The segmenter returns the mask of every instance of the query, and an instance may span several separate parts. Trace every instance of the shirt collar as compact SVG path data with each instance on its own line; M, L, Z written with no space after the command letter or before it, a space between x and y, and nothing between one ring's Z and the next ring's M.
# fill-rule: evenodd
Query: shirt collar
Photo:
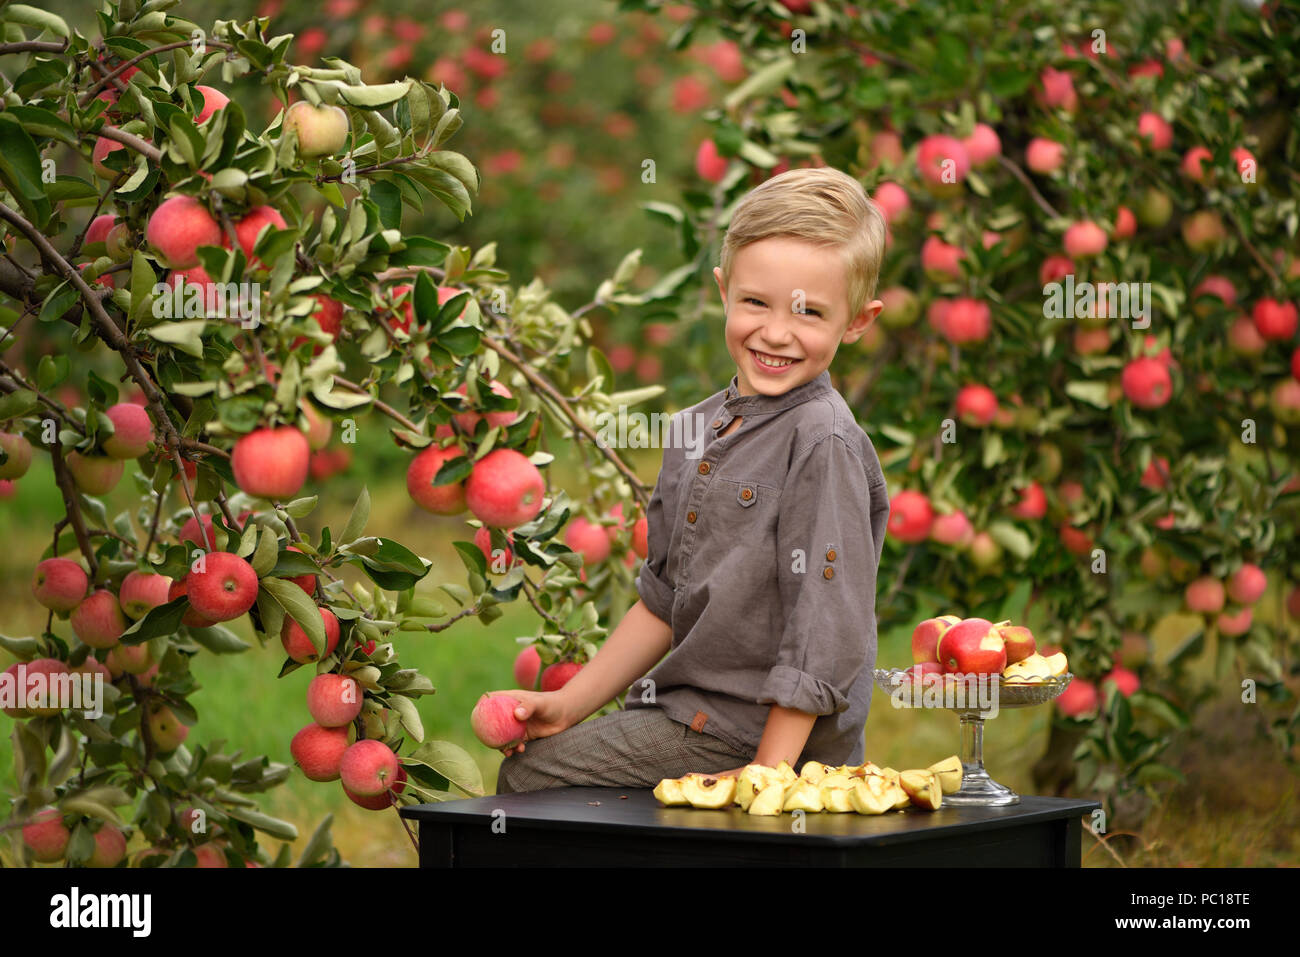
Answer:
M729 384L723 404L723 408L735 415L742 415L782 411L832 390L829 370L824 370L817 377L797 387L779 395L771 396L763 394L741 395L738 390L738 374L734 374Z

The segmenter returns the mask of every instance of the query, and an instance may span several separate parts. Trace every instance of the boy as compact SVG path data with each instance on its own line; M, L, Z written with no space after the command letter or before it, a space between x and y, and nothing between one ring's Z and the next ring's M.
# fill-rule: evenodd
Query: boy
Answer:
M687 773L736 774L747 764L862 763L876 652L875 581L890 507L877 454L826 372L838 346L859 340L884 305L873 298L885 241L885 219L856 180L832 168L787 171L758 186L736 206L714 273L726 312L725 342L738 370L727 389L674 416L674 435L703 436L698 445L670 441L648 510L648 552L636 582L640 597L587 665L557 692L507 691L522 702L515 714L526 724L525 742L504 750L497 793L565 786L647 787ZM625 709L590 721L583 720L625 688Z

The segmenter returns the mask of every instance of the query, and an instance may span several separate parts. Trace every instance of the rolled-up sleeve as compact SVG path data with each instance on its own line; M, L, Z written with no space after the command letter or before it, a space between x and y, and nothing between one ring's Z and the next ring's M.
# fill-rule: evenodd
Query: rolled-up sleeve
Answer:
M864 668L874 663L876 575L879 547L875 525L881 508L873 502L866 465L841 437L831 434L817 441L793 462L782 493L777 528L777 578L785 620L777 659L762 688L758 701L818 715L836 714L849 708L847 693Z
M636 581L636 588L643 603L650 612L670 625L675 594L674 584L667 578L667 563L671 526L664 502L664 487L669 478L667 461L661 471L647 508L647 557L642 563Z

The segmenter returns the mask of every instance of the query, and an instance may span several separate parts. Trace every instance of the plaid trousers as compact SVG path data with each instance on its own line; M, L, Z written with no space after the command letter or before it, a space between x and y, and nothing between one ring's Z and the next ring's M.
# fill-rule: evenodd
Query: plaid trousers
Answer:
M738 750L707 733L701 733L667 716L661 709L652 707L618 711L582 722L554 735L527 742L525 750L502 760L495 789L498 794L568 786L653 787L664 778L676 778L690 772L716 772L749 764L754 755Z

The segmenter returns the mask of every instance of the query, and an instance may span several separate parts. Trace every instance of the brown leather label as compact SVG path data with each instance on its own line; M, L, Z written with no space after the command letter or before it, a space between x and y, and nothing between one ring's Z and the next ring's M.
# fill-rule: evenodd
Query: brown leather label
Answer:
M697 711L690 726L696 733L702 733L708 718L707 714L702 711Z

